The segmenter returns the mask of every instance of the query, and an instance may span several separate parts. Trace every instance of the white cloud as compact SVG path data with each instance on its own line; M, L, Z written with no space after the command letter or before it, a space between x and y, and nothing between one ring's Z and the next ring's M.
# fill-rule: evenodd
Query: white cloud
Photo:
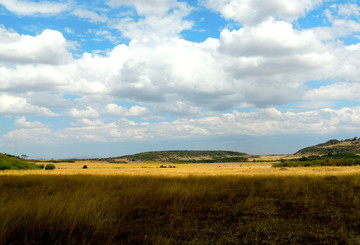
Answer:
M4 140L6 140L9 146L10 145L18 145L16 146L22 145L20 146L27 145L55 145L60 141L54 142L54 138L52 137L52 133L51 129L47 128L32 128L30 129L19 129L11 131L4 135L3 136Z
M308 1L294 12L279 12L267 10L268 16L259 22L251 17L245 26L237 30L223 30L219 39L210 38L200 44L179 38L180 31L190 28L192 24L184 19L192 9L185 4L172 1L163 1L157 10L143 1L109 1L110 6L125 4L133 5L144 17L137 20L128 15L116 26L127 36L134 39L127 45L122 44L100 54L83 53L79 58L72 57L68 49L68 41L57 31L47 30L36 36L20 35L4 28L0 28L0 59L3 64L0 68L0 113L54 116L53 110L76 119L75 126L63 131L53 132L60 139L75 138L80 140L83 132L89 140L109 141L121 137L147 138L170 135L181 137L217 134L221 135L234 133L251 135L275 133L298 133L304 130L311 133L320 132L331 132L342 127L338 122L341 115L350 114L347 110L322 110L300 113L283 113L271 107L296 102L315 103L320 108L330 105L333 100L357 100L359 78L360 54L356 45L346 45L333 39L345 33L338 30L348 23L354 23L346 33L357 31L358 24L355 20L332 19L333 26L309 29L295 29L293 25L276 17L291 20L312 8L315 2ZM107 124L100 113L124 117L140 117L144 120L153 113L147 108L151 108L155 115L173 115L184 118L173 121L154 124L140 124L125 119ZM304 85L307 81L333 79L335 84L313 89ZM262 108L253 113L218 113L238 107L254 107ZM127 102L142 105L128 108L118 106L114 101ZM21 118L17 120L17 125L37 125ZM98 35L112 34L99 29ZM323 114L331 117L334 121L322 118ZM252 7L253 1L243 2ZM322 120L313 122L312 117ZM90 12L83 12L83 17ZM359 109L352 108L353 113ZM266 4L275 4L281 1Z
M346 108L336 110L332 109L322 109L304 112L281 112L274 108L263 109L252 112L240 112L236 111L195 119L178 119L172 122L148 123L138 123L126 119L122 119L115 122L104 123L99 120L92 121L87 119L78 120L78 124L74 127L70 127L62 130L52 131L47 128L35 128L14 130L3 136L6 143L11 144L16 143L20 145L33 144L45 144L50 143L56 145L70 142L75 143L79 142L83 143L90 142L126 142L127 140L164 139L173 139L221 136L261 136L272 135L327 134L335 133L339 131L351 133L357 133L360 129L360 107Z
M360 16L360 6L356 4L350 3L345 4L333 5L334 8L338 7L338 11L339 15L341 15L347 17L356 16Z
M16 0L0 0L0 4L4 6L9 11L19 15L24 15L24 16L41 14L42 15L51 15L60 13L69 10L70 7L69 4L54 2L44 1L36 2L38 1Z
M99 22L103 23L107 21L108 20L106 16L100 15L92 11L91 11L84 9L77 9L73 11L73 14L78 17L86 19L89 19L90 22Z
M146 0L108 0L107 3L110 7L115 8L121 6L133 6L136 10L139 15L146 15L163 16L168 14L168 13L171 9L180 7L185 5L185 3L181 3L176 1L177 0L150 0L152 1Z
M24 98L9 95L1 94L0 95L0 112L1 114L12 115L20 114L27 115L32 115L51 116L49 117L57 116L57 114L48 109L44 107L35 106L27 102L28 101Z
M360 101L359 92L360 94L360 84L358 83L349 83L340 82L329 85L320 87L321 88L313 89L307 92L304 98L305 100L314 101L332 101L343 100Z
M349 45L345 47L346 49L352 51L356 51L360 50L360 43L355 44Z
M120 31L124 37L137 40L144 40L146 41L177 37L183 30L191 29L194 23L184 19L191 13L192 9L186 2L178 2L175 0L156 0L152 1L140 0L111 0L107 3L112 7L116 7L124 5L133 6L138 14L144 18L135 18L131 14L113 22L112 26Z
M78 119L77 121L77 125L79 125L83 127L98 127L105 126L104 122L100 120L90 120L86 118L81 118L83 119Z
M330 26L322 26L313 28L317 35L320 40L327 41L349 36L360 32L359 13L360 7L355 4L333 4L332 6L324 11L328 22L329 22Z
M68 115L75 118L98 118L100 116L98 112L93 108L89 106L87 108L83 110L79 110L75 108L70 109Z
M64 30L66 33L70 34L74 34L74 30L73 29L69 27L65 27Z
M304 83L311 80L345 75L335 74L342 69L333 69L338 65L344 66L349 57L344 56L339 60L338 51L334 52L333 46L318 41L312 31L295 31L292 25L282 21L269 21L257 26L231 31L223 31L220 40L211 38L201 43L195 43L177 38L168 39L154 42L133 41L128 45L119 45L103 55L85 53L78 59L71 58L67 63L58 65L19 65L15 67L0 67L0 90L15 93L25 92L56 91L79 96L83 107L101 108L114 101L128 101L152 107L155 113L168 113L179 116L201 116L203 109L221 111L242 105L265 107L272 105L279 105L301 100L306 90ZM69 114L78 118L87 117L80 114L77 108ZM265 33L277 32L277 38ZM59 104L64 102L64 106L71 106L65 101L57 100ZM43 107L46 103L39 103ZM49 103L49 107L55 104ZM67 50L61 51L66 54Z
M26 117L22 116L23 117L20 117L15 120L15 124L17 127L24 128L45 128L46 126L40 122L36 121L31 122L27 121Z
M57 31L47 29L37 36L21 35L6 29L2 26L0 26L0 62L5 63L35 63L56 64L68 62L72 56L68 50L69 45L61 33Z
M274 0L270 1L254 0L202 0L201 2L206 6L211 9L215 11L219 12L227 19L232 19L246 25L252 25L260 23L266 21L270 18L277 17L289 21L293 21L297 19L306 15L306 13L313 9L317 6L323 2L323 0L294 0L290 1L286 0Z
M310 52L321 52L325 47L322 43L311 30L304 30L300 31L293 28L292 24L282 21L275 21L271 19L254 27L246 27L231 31L227 29L223 30L220 37L221 44L220 48L231 55L240 56L275 56L277 57L285 55L299 55Z
M116 104L108 104L105 109L105 111L107 114L119 116L134 117L139 117L146 116L152 113L150 111L148 108L139 106L136 105L129 108L129 109L125 107L119 106Z

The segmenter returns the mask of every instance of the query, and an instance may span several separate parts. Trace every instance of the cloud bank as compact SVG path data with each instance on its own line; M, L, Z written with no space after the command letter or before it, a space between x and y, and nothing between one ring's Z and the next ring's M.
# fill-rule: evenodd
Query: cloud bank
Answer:
M131 139L188 138L223 135L270 135L327 134L339 132L356 132L359 127L360 51L358 42L360 8L356 3L343 4L329 3L320 0L290 1L225 0L202 0L197 7L185 1L143 1L109 0L101 9L90 6L75 6L67 2L0 1L1 5L8 11L19 16L57 15L63 13L102 28L101 33L114 37L120 35L125 41L103 50L79 50L80 39L76 42L64 36L77 34L71 29L54 29L50 27L32 35L19 33L4 25L0 26L0 114L14 119L13 129L3 133L2 140L11 144L25 144L29 143L48 144L49 138L54 145L69 142L117 142ZM197 21L189 18L201 8L217 13L225 19L236 23L235 27L230 25L222 26L217 37L209 37L201 42L183 38L184 31L196 29ZM321 11L322 24L304 26L299 22L314 10ZM61 118L66 122L61 125L44 123L45 118Z

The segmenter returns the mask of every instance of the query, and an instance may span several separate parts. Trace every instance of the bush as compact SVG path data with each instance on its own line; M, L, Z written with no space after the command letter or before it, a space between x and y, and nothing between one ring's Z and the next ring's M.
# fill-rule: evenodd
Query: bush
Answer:
M45 166L43 165L45 164L41 164L36 166L40 169L44 169Z
M88 168L86 164L85 166L84 164L83 169L87 169Z
M13 168L11 163L4 161L0 161L0 170L8 170Z
M54 170L55 169L55 165L53 164L48 164L45 166L45 170Z

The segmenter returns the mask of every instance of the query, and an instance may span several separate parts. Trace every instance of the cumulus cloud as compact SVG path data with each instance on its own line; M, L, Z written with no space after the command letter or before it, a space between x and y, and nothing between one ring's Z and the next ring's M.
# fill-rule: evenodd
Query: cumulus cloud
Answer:
M289 22L269 20L261 23L255 27L246 27L231 31L227 29L223 30L220 37L221 45L221 49L231 55L242 56L277 56L277 57L285 55L299 55L308 52L321 52L325 47L322 43L311 30L295 30Z
M63 3L44 1L39 1L41 2L36 1L18 0L0 0L0 4L4 6L7 10L16 14L26 16L31 15L35 15L39 14L44 15L52 15L60 13L66 11L70 8L69 4Z
M40 144L46 142L50 139L46 134L51 135L51 143L82 142L80 143L93 142L125 142L128 140L141 140L158 138L165 139L177 139L216 136L232 136L236 135L241 136L262 136L284 134L290 135L305 134L325 134L334 133L340 130L350 132L358 132L360 128L360 107L356 107L350 108L346 107L338 110L328 108L303 112L281 112L275 108L262 109L252 112L240 112L236 111L195 119L178 119L171 122L147 123L139 123L126 119L122 119L115 122L108 123L104 123L98 120L93 121L86 119L79 120L76 126L57 131L53 131L47 128L34 128L13 130L2 137L7 143L12 144L16 142L23 144ZM29 142L31 138L34 142Z
M112 115L120 116L133 117L137 117L146 116L152 113L150 111L148 108L139 106L136 105L129 108L123 107L116 104L108 104L105 109L105 113Z
M350 83L339 82L332 84L308 91L305 96L304 99L311 101L332 101L345 100L360 101L359 93L360 91L360 84L358 83Z
M73 14L76 16L81 17L79 18L89 19L90 22L106 22L108 20L106 16L103 16L96 13L95 12L84 9L81 9L79 8L75 10L74 9Z
M360 7L355 4L333 4L329 8L325 10L325 14L328 22L329 22L330 26L324 26L314 27L313 29L316 33L319 39L325 41L333 40L339 38L347 37L356 33L360 32L359 15L359 11Z
M37 35L22 35L0 26L0 113L6 115L16 115L14 124L21 128L4 135L9 142L17 139L26 141L32 137L43 143L47 133L58 142L86 141L97 142L110 142L135 138L144 139L173 137L178 138L218 135L262 135L277 134L328 133L344 130L357 130L359 108L328 109L339 100L358 101L360 78L360 53L359 44L345 44L337 38L360 32L360 26L357 20L358 7L353 4L332 6L328 15L329 25L324 27L306 28L297 28L290 22L304 15L323 1L226 1L208 0L203 2L207 7L218 10L227 18L236 20L243 24L241 28L221 30L219 38L209 38L201 43L184 40L180 35L181 31L192 28L193 23L185 18L194 10L186 3L173 0L164 1L126 0L109 0L108 6L115 8L125 5L133 7L140 16L130 13L109 20L109 25L121 31L122 35L131 39L128 44L122 44L101 52L85 52L73 58L69 50L69 43L60 32L48 29ZM52 131L40 122L27 120L23 115L60 116L68 116L69 124L56 131ZM106 17L89 10L79 8L72 14L94 21L97 25L106 21ZM298 112L281 112L276 106L295 103L299 106L294 111L308 108L317 110ZM318 88L307 87L306 83L314 80L330 80L335 82ZM88 33L114 40L109 30L99 29ZM251 108L252 112L228 112L239 108ZM149 120L154 115L159 116L155 123ZM119 104L135 104L129 107L120 106ZM139 117L132 121L125 117ZM169 114L173 120L167 121Z
M71 55L68 51L69 46L66 40L60 32L47 29L37 36L21 35L12 31L7 30L4 26L0 26L0 62L5 63L38 63L53 64L66 63L71 59Z
M69 111L68 115L74 118L97 118L99 117L99 113L93 108L89 106L87 108L82 110L78 110L77 108L73 108Z
M27 121L26 117L22 116L23 117L20 117L15 120L15 124L17 127L24 128L44 128L46 127L43 123L36 121L31 122Z
M224 29L219 40L210 38L202 43L196 43L177 38L153 42L141 41L133 41L128 45L119 45L104 55L85 53L78 59L71 58L68 63L57 65L19 65L15 67L0 67L0 89L10 92L51 91L59 91L80 96L79 100L84 100L90 96L99 96L99 101L91 99L82 103L93 108L104 107L114 101L128 101L151 106L156 113L168 113L179 116L200 116L203 109L222 111L243 105L263 107L280 105L301 100L308 88L302 84L310 80L339 76L340 69L334 69L338 65L347 65L345 54L340 60L332 45L322 43L311 30L297 31L287 22L271 20L260 25L231 31ZM79 113L83 109L75 108L69 115L73 117L82 118ZM276 37L265 33L277 33Z
M337 8L338 10L339 15L347 17L356 16L354 17L359 17L360 15L360 6L356 5L358 4L351 3L347 3L345 4L333 5L332 4L333 8Z
M28 101L24 98L18 97L4 94L0 94L0 112L1 114L10 115L25 114L23 115L37 115L53 117L53 116L57 116L57 114L48 109L44 107L35 106L27 102Z
M123 0L108 0L108 5L114 8L125 5L134 7L136 11L142 18L138 18L131 15L131 14L118 20L113 22L112 26L120 31L124 37L132 39L150 41L166 38L170 38L178 36L183 30L191 29L194 23L185 19L193 9L187 3L174 0L158 0L154 1L138 0L133 1Z
M154 0L150 1L146 0L108 0L107 3L110 7L115 8L121 6L133 6L136 10L138 14L143 15L155 15L159 16L160 15L162 16L168 14L169 11L174 8L178 8L179 6L183 6L186 4L184 3L180 3L175 0Z
M294 1L280 0L265 1L257 0L202 0L202 3L207 7L215 11L219 12L227 19L232 19L246 25L252 25L260 23L274 17L280 18L288 21L292 21L304 16L308 12L323 2L323 0L292 0Z
M11 131L3 135L3 139L7 142L8 145L26 145L24 146L33 145L55 145L53 144L59 143L58 138L56 143L52 139L52 130L49 128L32 128L28 129L19 129Z

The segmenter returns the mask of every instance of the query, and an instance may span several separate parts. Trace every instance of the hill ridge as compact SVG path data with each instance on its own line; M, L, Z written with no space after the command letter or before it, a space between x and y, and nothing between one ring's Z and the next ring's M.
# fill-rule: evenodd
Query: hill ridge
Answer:
M152 161L173 160L206 159L217 159L233 157L247 157L251 155L241 152L221 150L167 150L165 151L153 151L138 153L130 155L126 155L115 158L118 159L128 159L134 161Z
M324 143L322 143L312 146L306 147L296 152L295 154L299 155L307 155L305 154L318 155L332 154L347 153L360 154L360 138L356 137L352 138L342 140L332 139Z

